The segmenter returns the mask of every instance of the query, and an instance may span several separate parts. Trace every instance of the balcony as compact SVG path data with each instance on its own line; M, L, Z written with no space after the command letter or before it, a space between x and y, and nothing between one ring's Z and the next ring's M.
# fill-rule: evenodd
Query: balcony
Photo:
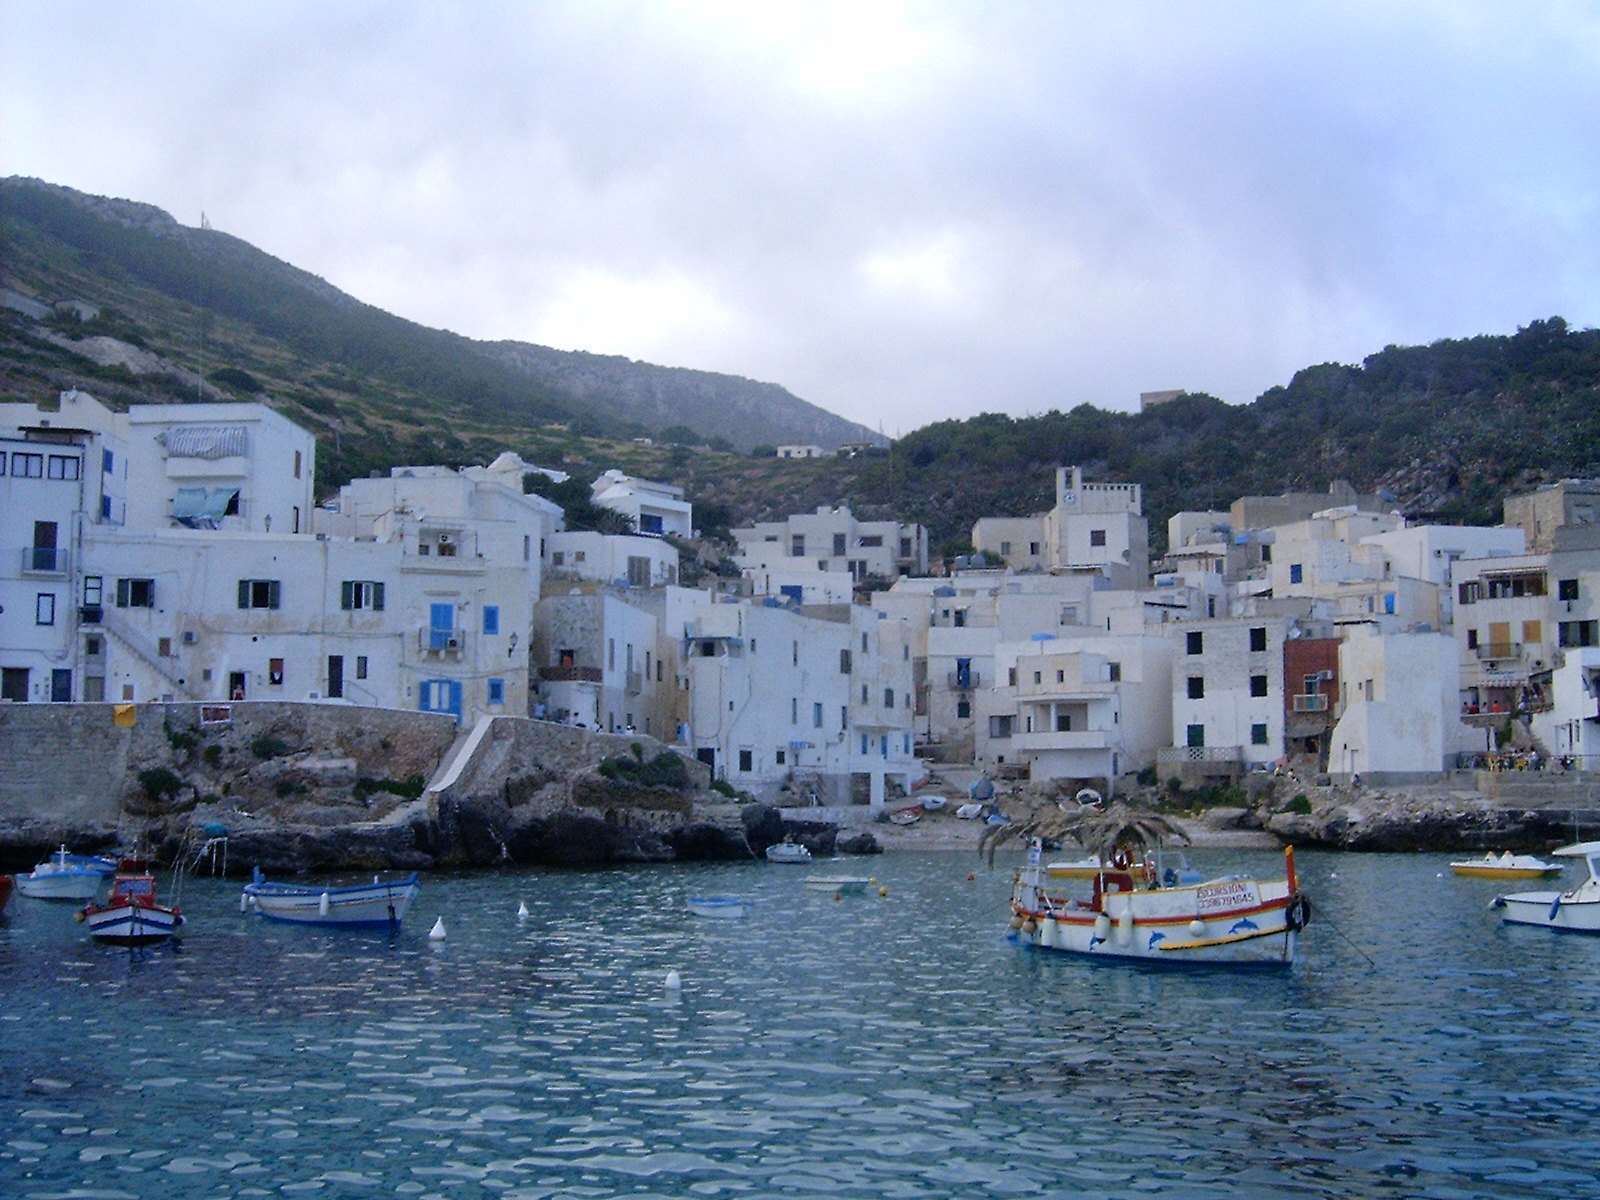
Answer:
M948 673L948 687L952 690L968 690L977 688L981 686L981 677L978 671L973 670L964 672L958 671L952 671Z
M1109 748L1109 731L1101 730L1051 731L1017 732L1013 726L1009 752L1019 752L1104 750Z
M1293 711L1297 713L1315 713L1328 711L1331 698L1327 693L1295 694L1292 699Z
M460 658L465 651L466 638L464 629L446 629L427 627L417 630L417 648L419 653L431 657L443 657Z
M102 623L104 616L103 606L99 604L86 604L79 607L79 623L85 625L98 625Z
M585 667L572 665L540 666L539 673L541 680L549 682L583 682L599 684L603 679L602 669L595 667Z
M1522 652L1522 644L1516 643L1483 642L1474 648L1475 657L1480 660L1506 659L1519 658Z
M68 573L69 553L64 549L36 547L26 547L21 552L21 573L26 576L64 576Z

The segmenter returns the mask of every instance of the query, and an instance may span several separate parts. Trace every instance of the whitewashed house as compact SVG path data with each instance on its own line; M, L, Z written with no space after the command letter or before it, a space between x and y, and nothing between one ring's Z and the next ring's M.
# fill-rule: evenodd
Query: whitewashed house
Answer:
M628 475L618 469L610 469L600 475L591 486L591 498L596 505L619 513L632 520L636 533L652 536L670 535L689 539L693 534L692 505L684 499L683 489L674 485L655 482Z
M858 521L848 507L823 505L813 513L791 515L782 521L761 523L731 531L739 547L735 559L744 575L754 583L758 594L788 594L796 596L815 573L842 575L855 587L876 579L889 583L905 575L926 575L928 567L927 529L920 525L891 521Z

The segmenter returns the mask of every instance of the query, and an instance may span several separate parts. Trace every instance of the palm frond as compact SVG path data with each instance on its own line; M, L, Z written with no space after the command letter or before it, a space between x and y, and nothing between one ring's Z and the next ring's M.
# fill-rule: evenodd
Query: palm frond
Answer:
M1033 810L1018 820L986 829L979 843L979 853L985 855L992 868L997 849L1012 842L1025 843L1033 838L1058 841L1072 839L1105 862L1119 846L1127 849L1131 857L1142 858L1146 850L1167 843L1186 843L1190 839L1174 822L1157 813L1118 801L1104 809L1094 806L1067 808L1052 804Z

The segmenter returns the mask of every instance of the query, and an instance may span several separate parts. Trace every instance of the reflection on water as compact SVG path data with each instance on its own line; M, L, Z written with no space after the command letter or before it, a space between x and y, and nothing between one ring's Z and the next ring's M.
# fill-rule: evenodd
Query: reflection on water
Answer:
M657 1196L1263 1196L1560 1197L1600 1194L1591 1152L1600 1097L1584 1051L1595 1042L1600 940L1500 927L1483 911L1494 886L1457 879L1426 857L1300 855L1301 875L1318 906L1301 965L1289 972L1180 971L1094 963L1020 950L1004 938L1008 875L951 853L890 856L849 864L888 891L840 899L802 887L803 870L760 863L429 878L400 937L298 930L239 915L237 883L185 881L186 942L136 954L90 944L66 907L18 900L0 934L0 1195L21 1197L331 1195L570 1197ZM682 905L689 892L742 894L754 902L745 921L696 919ZM1252 855L1193 853L1222 872ZM426 931L442 914L450 936L433 943Z

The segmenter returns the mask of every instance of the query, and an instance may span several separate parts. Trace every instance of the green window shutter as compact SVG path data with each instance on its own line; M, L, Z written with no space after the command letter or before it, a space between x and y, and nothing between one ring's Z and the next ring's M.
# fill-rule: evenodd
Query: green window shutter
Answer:
M247 609L250 605L250 580L239 580L238 587L237 607L240 609Z
M269 581L268 592L268 608L275 610L280 608L281 583L277 580Z
M116 606L120 608L124 608L128 607L129 592L129 581L126 579L118 579L116 587Z
M341 585L341 610L353 610L355 601L355 581L343 581Z
M384 595L385 585L381 582L377 582L372 585L373 591L373 609L380 611L384 609Z

